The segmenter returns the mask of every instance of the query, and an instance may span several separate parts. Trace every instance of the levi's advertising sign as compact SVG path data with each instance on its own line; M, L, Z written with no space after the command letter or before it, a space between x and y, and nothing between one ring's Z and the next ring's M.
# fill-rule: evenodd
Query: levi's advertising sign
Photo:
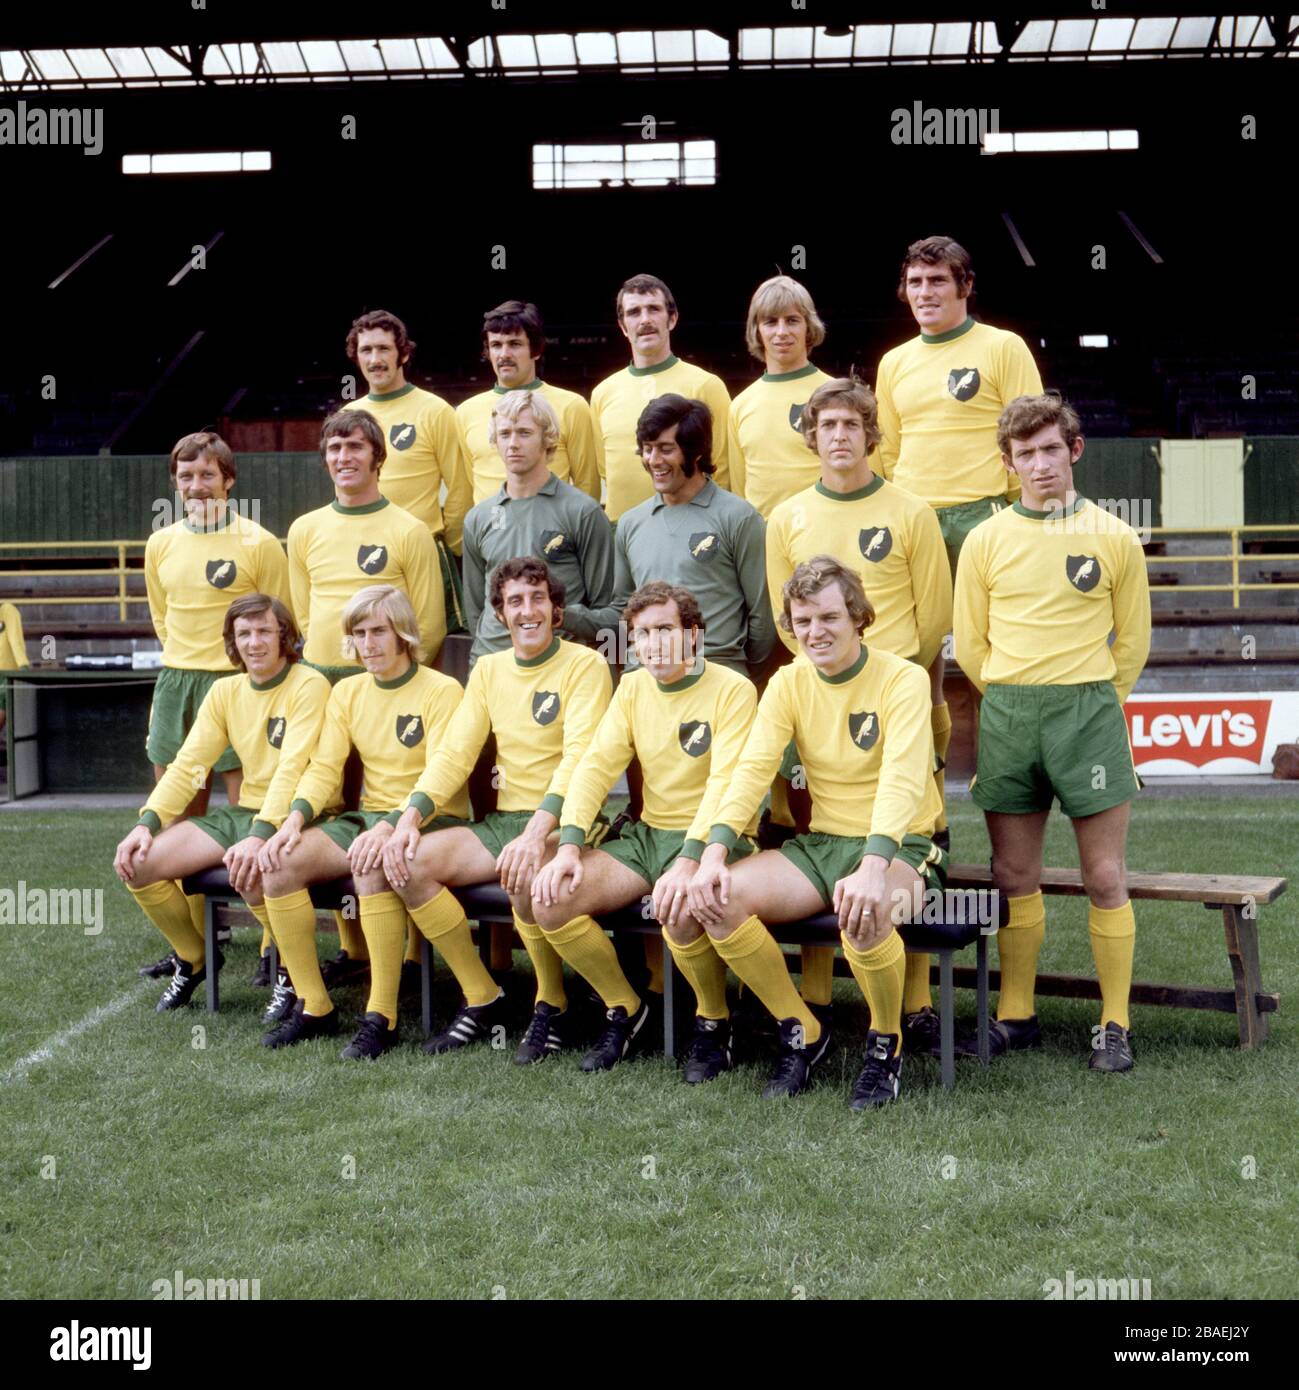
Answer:
M1139 772L1157 775L1175 775L1271 773L1273 753L1278 743L1299 741L1299 695L1289 692L1202 695L1140 694L1131 695L1124 707L1134 762Z

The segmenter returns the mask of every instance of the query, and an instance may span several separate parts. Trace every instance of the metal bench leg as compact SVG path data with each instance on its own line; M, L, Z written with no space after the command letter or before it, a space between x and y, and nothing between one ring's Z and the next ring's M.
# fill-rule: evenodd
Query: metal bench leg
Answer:
M1269 1018L1258 1009L1257 995L1263 991L1256 917L1246 917L1242 906L1223 906L1223 914L1228 954L1234 978L1240 1045L1241 1049L1252 1049L1262 1044L1268 1035Z
M480 920L477 924L477 944L481 962L485 968L491 971L493 954L493 944L499 924L490 924Z
M665 948L663 970L663 1020L664 1056L669 1059L675 1059L675 1013L677 997L681 981L674 957L671 952Z
M433 958L431 943L421 933L420 944L421 987L421 1015L423 1031L426 1037L432 1035L432 992ZM487 936L480 923L480 934Z
M979 1060L985 1066L990 1064L988 935L980 933L976 948L977 962L977 1035Z
M949 949L938 952L940 963L940 1024L941 1084L946 1089L952 1089L955 1081L953 952Z
M217 968L216 917L216 901L207 895L204 906L206 979L206 999L208 1011L214 1013L219 1011L219 972Z

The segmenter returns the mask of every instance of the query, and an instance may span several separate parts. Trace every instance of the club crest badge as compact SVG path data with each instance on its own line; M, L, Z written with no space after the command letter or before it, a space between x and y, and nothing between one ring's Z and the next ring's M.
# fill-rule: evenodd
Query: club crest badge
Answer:
M214 559L207 562L205 568L205 576L209 584L216 588L221 589L228 588L237 576L237 567L233 560Z
M407 747L415 747L423 740L425 732L421 715L398 715L396 719L396 735L399 742Z
M267 721L266 736L269 745L277 749L281 748L286 728L286 721L284 717L272 717Z
M717 534L709 532L701 532L690 535L688 543L690 552L693 558L705 563L713 561L718 553L719 543Z
M383 545L363 545L358 550L357 559L358 569L367 574L380 574L386 568L388 557L387 547Z
M879 722L875 712L849 713L848 722L850 736L855 746L864 751L868 751L874 747L879 737Z
M532 698L532 716L535 722L540 725L547 725L553 722L559 714L560 708L560 698L557 692L537 691Z
M859 549L866 560L877 563L886 558L891 551L892 545L892 536L889 527L861 528L858 539Z
M807 403L797 404L790 405L788 414L789 422L792 429L801 432L801 417Z
M977 368L957 368L950 371L947 382L947 388L950 395L957 400L963 402L972 399L979 391L981 384L981 377Z
M539 553L543 559L555 558L566 551L572 550L565 533L552 530L543 530L540 535Z
M699 757L708 751L711 745L712 731L708 721L686 721L679 725L678 738L683 751L690 756Z
M389 432L389 444L398 451L404 451L410 448L416 440L416 430L414 424L404 423L391 425Z
M1066 556L1066 574L1070 583L1081 592L1088 592L1095 588L1101 577L1101 567L1098 559L1093 556Z

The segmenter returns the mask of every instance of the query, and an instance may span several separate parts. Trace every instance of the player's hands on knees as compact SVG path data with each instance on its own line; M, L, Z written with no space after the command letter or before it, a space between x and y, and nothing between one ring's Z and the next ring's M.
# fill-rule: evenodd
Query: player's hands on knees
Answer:
M531 891L533 903L548 907L558 903L567 883L567 893L570 897L580 886L584 878L584 872L581 861L581 847L573 844L560 845L554 858L538 871L532 883Z
M857 951L869 950L882 942L893 928L887 891L886 875L887 865L883 859L873 855L866 857L856 872L836 882L832 903L833 909L838 915L840 929Z
M138 867L146 859L153 842L153 836L147 825L139 824L120 842L116 849L113 867L119 878L125 883L129 883L133 878Z
M372 828L359 834L349 847L347 851L352 874L357 875L369 873L381 865L385 848L395 832L391 824L386 821L380 821Z
M541 866L545 851L546 839L526 831L506 845L497 858L496 865L499 880L503 888L512 895L528 890Z
M404 813L392 835L388 837L382 852L382 866L389 883L395 888L405 887L410 881L409 863L415 857L420 841L418 813L414 811Z
M248 890L255 889L260 881L261 873L257 861L265 843L255 836L249 836L227 850L223 858L232 887L242 895Z
M704 926L717 925L721 922L724 908L729 904L732 874L726 864L727 852L725 845L713 844L705 849L699 866L691 880L687 897L688 906L692 915Z
M259 869L263 873L280 870L282 859L290 855L301 840L301 830L304 822L301 813L297 811L292 811L274 835L262 843L257 860Z
M662 927L670 927L689 914L688 901L689 889L699 867L698 862L682 856L676 860L668 871L663 874L654 885L652 894L653 914Z

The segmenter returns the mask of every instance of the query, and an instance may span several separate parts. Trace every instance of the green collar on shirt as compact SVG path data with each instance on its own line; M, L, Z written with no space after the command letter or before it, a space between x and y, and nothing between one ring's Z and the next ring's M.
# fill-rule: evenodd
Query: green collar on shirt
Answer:
M533 658L524 659L515 654L514 659L517 666L521 668L533 668L542 665L558 652L560 645L560 639L556 636L544 652Z
M499 384L494 385L492 389L496 394L501 395L507 394L512 390L526 390L531 391L539 389L543 384L541 378L535 378L530 382L520 387L506 388L499 387Z
M691 672L679 680L671 683L655 682L661 692L671 694L681 692L695 685L703 676L705 672L705 659L700 655L696 660Z
M372 514L384 508L390 504L389 499L381 497L373 503L350 507L343 506L335 499L331 504L334 510L344 515L353 517Z
M717 486L712 476L708 476L704 485L699 491L686 505L696 505L709 508L712 499L718 490ZM656 513L669 505L656 493L653 498L652 513Z
M818 373L819 369L813 364L809 362L806 367L789 372L772 374L764 372L761 381L769 384L793 381Z
M398 399L414 391L417 387L412 383L407 383L406 385L391 392L377 394L372 392L367 395L366 399L376 402L385 402Z
M547 481L532 496L544 495L553 497L557 492L560 479L550 471ZM498 493L491 499L494 504L501 504L512 501L529 500L531 498L513 498L508 493L507 484L503 483Z
M863 487L847 493L840 493L828 490L820 480L814 485L817 492L828 499L838 502L853 502L872 495L882 487L885 481L883 477L877 474L873 478L871 482Z
M258 682L249 677L250 685L253 690L260 692L271 690L281 684L288 676L292 668L292 663L286 661L285 665L276 676L265 682Z
M818 676L827 684L841 684L849 681L859 674L866 664L868 656L868 649L863 644L859 656L848 668L833 676L825 676L816 667Z
M679 358L671 353L663 362L644 368L639 368L633 365L627 368L629 374L635 377L652 375L666 371L678 364Z
M187 531L194 534L211 534L222 530L232 525L236 514L234 510L228 505L221 519L209 525L199 526L192 525L187 515L182 520L182 524Z
M385 690L392 690L402 687L414 678L418 672L419 666L412 660L406 672L399 677L389 680L383 680L376 677L375 682L378 688Z
M1084 504L1085 500L1081 495L1076 495L1072 503L1062 507L1054 507L1044 510L1035 510L1025 507L1020 499L1012 504L1012 509L1021 515L1036 520L1057 519L1073 515Z
M943 333L935 335L929 335L922 332L920 336L922 342L933 345L952 341L962 336L973 328L977 321L972 317L967 316L966 320L960 325Z

